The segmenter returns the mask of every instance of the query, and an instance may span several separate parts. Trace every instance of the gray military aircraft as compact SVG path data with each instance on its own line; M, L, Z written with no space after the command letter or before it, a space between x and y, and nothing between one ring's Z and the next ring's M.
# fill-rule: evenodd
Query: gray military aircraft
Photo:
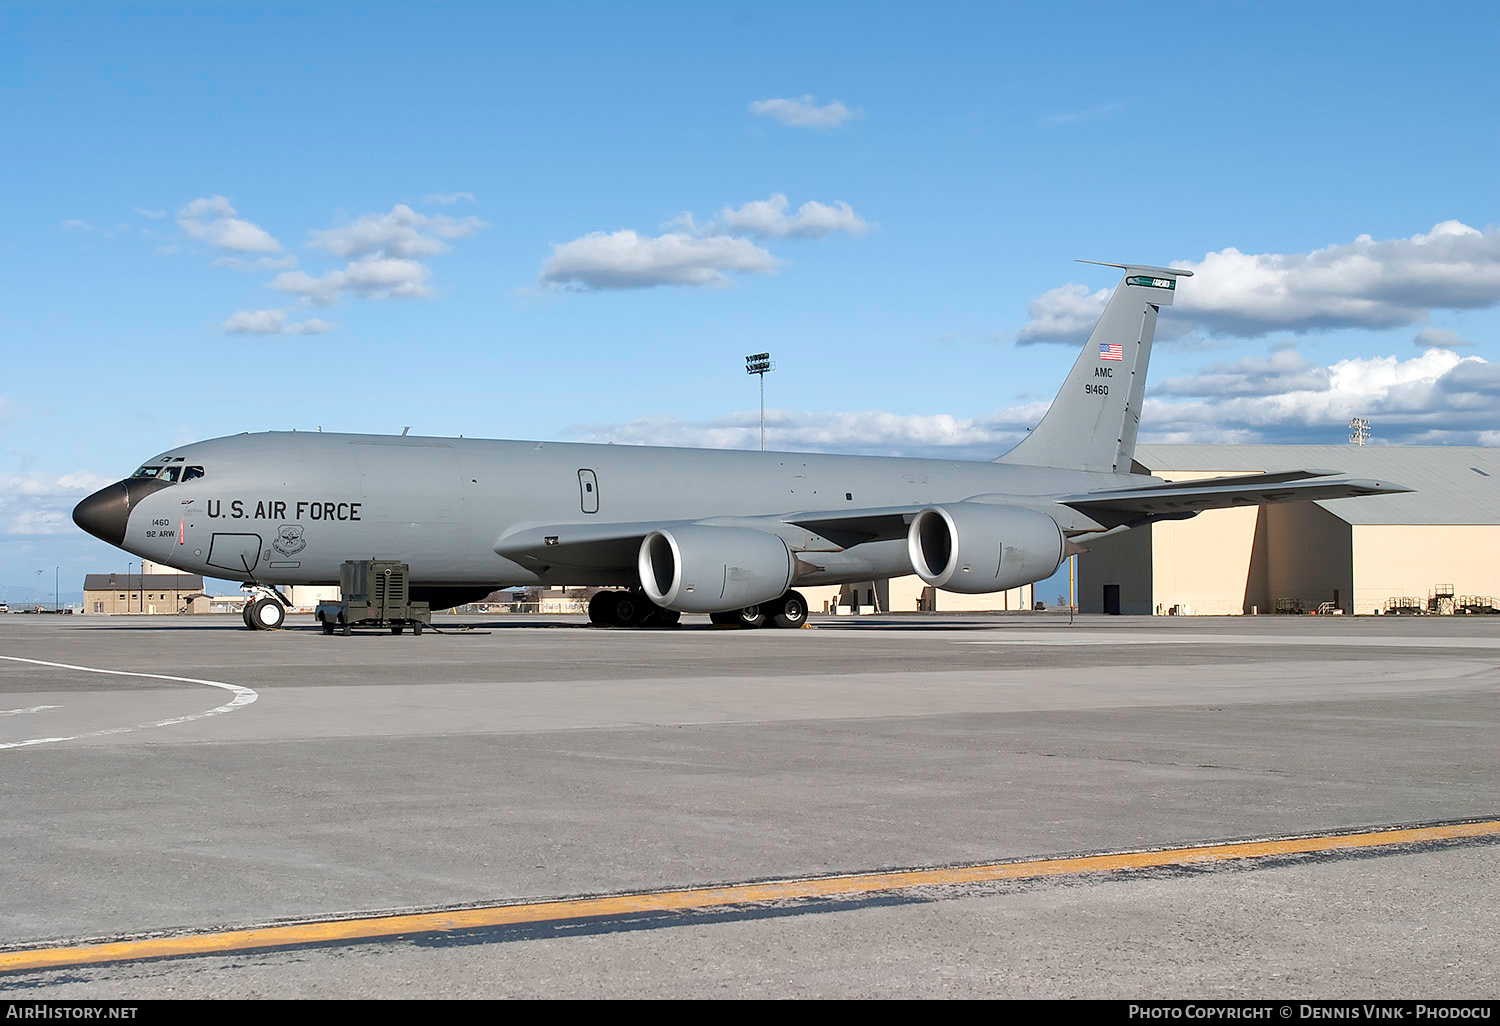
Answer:
M247 433L175 447L79 503L72 517L83 530L141 557L189 572L241 580L256 593L245 622L259 629L279 627L286 611L278 584L336 584L345 559L394 559L410 564L411 597L441 609L481 598L500 587L557 584L607 586L589 605L592 621L619 626L671 625L684 613L707 613L715 623L790 628L804 623L808 605L793 586L849 583L914 574L938 589L974 594L1005 590L1051 576L1066 556L1101 538L1157 520L1188 518L1205 509L1403 492L1398 484L1341 478L1328 469L1249 475L1173 484L1142 473L1132 461L1157 315L1189 270L1112 263L1123 277L1049 411L1019 444L993 462L305 432Z

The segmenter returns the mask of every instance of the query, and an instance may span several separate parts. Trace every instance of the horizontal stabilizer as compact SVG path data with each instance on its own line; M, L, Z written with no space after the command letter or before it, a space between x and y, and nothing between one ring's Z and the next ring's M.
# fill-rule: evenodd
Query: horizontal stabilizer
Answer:
M1352 479L1326 479L1336 472L1303 470L1276 474L1250 475L1122 489L1109 489L1062 497L1056 500L1102 523L1117 524L1152 516L1191 514L1202 510L1408 492L1413 489L1388 482Z

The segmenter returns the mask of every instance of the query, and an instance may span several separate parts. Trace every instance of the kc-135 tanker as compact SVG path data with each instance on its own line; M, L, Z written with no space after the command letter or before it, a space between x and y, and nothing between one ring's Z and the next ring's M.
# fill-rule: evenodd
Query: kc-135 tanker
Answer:
M286 614L279 584L338 584L344 560L390 558L410 565L410 597L439 609L478 599L501 587L562 584L606 586L590 604L591 620L621 626L665 625L690 612L744 627L800 627L808 612L798 585L841 584L915 574L931 587L970 594L1001 591L1047 578L1066 557L1099 539L1159 520L1186 518L1206 509L1402 492L1408 488L1312 469L1171 484L1137 471L1132 462L1158 311L1171 303L1186 270L1118 264L1123 276L1052 405L1037 426L1013 449L991 462L543 442L302 432L247 433L174 447L77 504L73 520L87 532L143 558L188 572L241 581L256 593L245 620L253 628L278 628Z

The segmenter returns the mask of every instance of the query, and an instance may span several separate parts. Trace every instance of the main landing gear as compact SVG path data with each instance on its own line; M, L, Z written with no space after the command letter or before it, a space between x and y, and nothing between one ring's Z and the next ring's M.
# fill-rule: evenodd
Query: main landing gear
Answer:
M772 602L749 606L742 609L709 614L711 622L718 625L734 626L744 629L753 629L767 626L782 629L794 629L802 627L806 623L808 610L806 599L797 591L788 591Z
M601 591L592 597L587 608L591 624L598 626L629 627L674 627L680 620L682 613L657 606L638 591Z
M598 626L631 627L668 627L678 625L681 613L657 606L638 591L601 591L590 600L588 610L591 623ZM712 624L754 629L767 626L784 629L800 628L807 620L807 602L797 591L788 591L776 600L740 609L709 614Z

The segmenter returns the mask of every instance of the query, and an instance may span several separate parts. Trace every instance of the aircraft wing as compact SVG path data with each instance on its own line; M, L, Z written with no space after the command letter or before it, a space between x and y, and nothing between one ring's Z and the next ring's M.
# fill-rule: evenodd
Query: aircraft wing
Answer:
M780 522L800 527L845 548L867 542L895 540L906 536L911 520L923 509L924 505L792 513L776 518Z
M651 532L690 521L635 523L580 523L523 527L507 532L493 545L496 553L531 569L544 569L556 566L596 570L610 570L634 566L643 540Z
M690 525L749 527L775 534L787 524L819 535L843 549L867 542L904 538L910 521L923 506L867 508L851 510L811 511L760 517L713 517L693 520L622 523L579 523L523 526L505 533L493 546L496 553L529 568L539 570L555 567L603 570L634 568L643 539L654 531Z
M1117 489L1107 489L1060 497L1056 501L1110 526L1151 518L1190 515L1202 510L1408 492L1413 490L1390 482L1341 478L1329 479L1338 472L1321 470L1302 470L1271 474L1247 475Z

